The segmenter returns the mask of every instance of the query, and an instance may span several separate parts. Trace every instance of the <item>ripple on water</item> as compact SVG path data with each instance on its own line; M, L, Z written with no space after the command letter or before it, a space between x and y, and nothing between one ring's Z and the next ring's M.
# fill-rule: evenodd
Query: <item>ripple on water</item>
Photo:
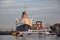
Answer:
M42 36L38 37L40 36L36 36L30 35L32 36L20 37L19 36L19 40L60 40L60 37L58 37L55 35L48 35ZM11 35L0 35L0 40L16 40L16 37Z

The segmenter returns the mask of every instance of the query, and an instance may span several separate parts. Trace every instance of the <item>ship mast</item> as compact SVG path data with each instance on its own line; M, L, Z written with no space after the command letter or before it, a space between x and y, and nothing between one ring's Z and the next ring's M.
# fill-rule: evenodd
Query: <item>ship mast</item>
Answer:
M24 12L26 12L26 5L24 3Z

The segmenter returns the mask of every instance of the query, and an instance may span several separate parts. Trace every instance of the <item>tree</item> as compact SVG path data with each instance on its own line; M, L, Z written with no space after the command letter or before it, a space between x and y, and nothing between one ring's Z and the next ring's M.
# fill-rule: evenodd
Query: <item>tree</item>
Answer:
M57 27L60 28L60 23L57 23L52 26L50 26L50 29L54 32L56 32Z

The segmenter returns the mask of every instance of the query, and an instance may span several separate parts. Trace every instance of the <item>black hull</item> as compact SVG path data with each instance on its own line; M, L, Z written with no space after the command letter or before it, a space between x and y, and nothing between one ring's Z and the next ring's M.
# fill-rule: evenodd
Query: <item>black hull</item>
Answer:
M31 26L27 24L25 24L18 26L16 29L16 31L28 31L28 29L31 29Z

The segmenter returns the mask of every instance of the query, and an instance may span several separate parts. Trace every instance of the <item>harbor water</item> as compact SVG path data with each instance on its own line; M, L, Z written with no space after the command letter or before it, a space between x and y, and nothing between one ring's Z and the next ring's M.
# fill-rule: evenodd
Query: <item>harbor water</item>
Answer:
M18 37L10 35L0 35L0 40L60 40L60 37L58 37L55 35L49 35L41 36L31 35L23 37Z

